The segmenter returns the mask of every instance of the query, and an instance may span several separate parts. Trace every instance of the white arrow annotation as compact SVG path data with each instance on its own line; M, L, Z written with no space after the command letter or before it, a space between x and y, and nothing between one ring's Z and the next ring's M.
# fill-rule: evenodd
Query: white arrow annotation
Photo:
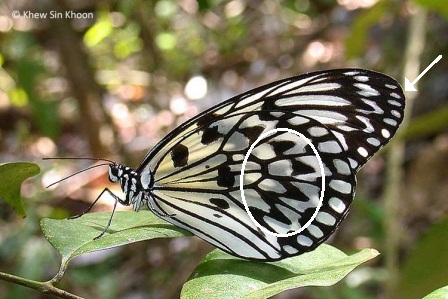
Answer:
M405 91L417 91L415 87L414 86L427 71L436 63L442 58L442 55L440 55L421 73L414 81L410 82L405 76Z

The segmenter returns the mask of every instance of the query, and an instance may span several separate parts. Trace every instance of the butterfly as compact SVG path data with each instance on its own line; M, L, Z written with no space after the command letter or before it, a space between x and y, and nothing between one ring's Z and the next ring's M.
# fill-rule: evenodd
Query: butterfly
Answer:
M145 207L161 218L192 233L228 253L245 259L261 261L274 261L311 251L326 240L338 227L347 215L355 194L356 174L362 166L394 136L404 116L405 98L401 87L395 79L380 73L362 69L336 69L309 73L277 81L240 94L201 113L176 128L151 149L138 167L134 169L103 158L109 168L109 181L119 183L125 195L124 200L105 188L89 209L94 205L105 191L115 198L115 204L132 205L135 212ZM104 234L112 221L112 216L104 231L100 236Z

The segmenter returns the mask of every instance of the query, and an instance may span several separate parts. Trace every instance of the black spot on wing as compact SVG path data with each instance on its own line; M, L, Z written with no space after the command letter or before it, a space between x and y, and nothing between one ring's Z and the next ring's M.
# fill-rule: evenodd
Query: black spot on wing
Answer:
M270 142L270 146L271 144L273 148L276 155L282 155L282 154L295 146L295 142L288 140L285 140L281 141L274 141Z
M197 120L196 125L199 127L209 124L211 122L216 120L218 116L214 113L209 113L205 114Z
M265 100L262 105L261 110L264 111L269 111L276 110L278 109L275 104L275 101L272 99L268 99L270 100Z
M171 152L171 157L173 162L173 166L176 167L182 167L187 165L189 156L189 151L187 147L181 144L176 144L173 148Z
M223 187L229 188L234 186L235 182L235 178L231 171L230 167L227 165L221 165L218 169L218 175L217 182L218 186Z
M292 169L292 175L295 176L305 174L314 174L316 171L316 169L309 165L304 163L299 160L293 159L291 159Z
M230 206L228 202L223 199L219 198L211 198L209 199L210 203L211 203L222 209L228 209Z
M247 138L248 138L251 144L254 143L261 134L264 131L265 127L260 125L261 126L256 126L239 129L239 132L245 136Z
M211 143L216 141L224 135L218 131L218 126L214 126L212 127L208 127L204 129L203 134L201 139L201 143L205 145L207 145Z

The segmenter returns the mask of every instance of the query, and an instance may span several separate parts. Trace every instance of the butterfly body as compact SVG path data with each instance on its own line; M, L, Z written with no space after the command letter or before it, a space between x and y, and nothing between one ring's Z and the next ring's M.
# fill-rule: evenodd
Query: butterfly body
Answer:
M119 182L122 189L126 197L125 200L119 200L120 204L127 206L132 205L135 212L139 211L143 205L147 205L150 198L148 193L152 185L153 181L152 176L146 177L142 176L134 170L129 167L117 163L113 163L109 165L109 179L111 183Z
M113 182L119 181L126 198L119 203L133 206L134 212L146 206L158 216L187 230L229 253L247 259L265 261L273 261L300 254L314 249L331 235L347 215L354 197L356 182L355 174L373 155L392 138L402 120L404 112L404 95L398 83L390 77L370 71L357 69L339 69L312 73L281 80L244 93L207 110L172 131L150 151L136 170L116 163L109 164L109 179ZM296 235L281 237L263 232L260 226L273 233L289 233L300 230ZM248 149L263 133L274 132L261 140L248 155ZM249 216L242 201L241 189L243 189L248 207L256 223ZM241 187L240 178L243 160L248 156ZM287 129L299 132L306 138L284 131L277 129ZM312 149L306 140L314 145L318 155ZM321 174L319 160L323 167Z

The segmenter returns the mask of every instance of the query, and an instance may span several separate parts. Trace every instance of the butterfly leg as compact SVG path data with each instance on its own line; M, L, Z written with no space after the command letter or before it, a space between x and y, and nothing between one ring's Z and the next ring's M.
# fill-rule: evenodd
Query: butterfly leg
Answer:
M88 209L81 213L77 215L69 217L68 219L76 219L89 212L98 201L105 192L108 192L115 200L114 206L111 215L105 228L98 236L93 239L96 240L105 234L105 233L109 227L110 227L113 216L116 209L117 203L119 202L124 205L129 205L129 203L127 203L116 195L109 189L105 188L94 201L88 208Z
M96 240L103 236L106 232L110 226L116 209L117 205L118 202L122 203L124 201L117 196L113 193L107 188L106 188L110 195L113 197L114 197L115 201L114 206L107 224L103 231L97 236L93 239Z
M108 192L112 197L121 203L126 205L123 200L122 200L111 191L107 188L105 188L94 201L85 211L77 215L68 217L68 219L75 219L80 217L89 212L98 201L104 193L104 192ZM128 203L127 205L129 205Z

